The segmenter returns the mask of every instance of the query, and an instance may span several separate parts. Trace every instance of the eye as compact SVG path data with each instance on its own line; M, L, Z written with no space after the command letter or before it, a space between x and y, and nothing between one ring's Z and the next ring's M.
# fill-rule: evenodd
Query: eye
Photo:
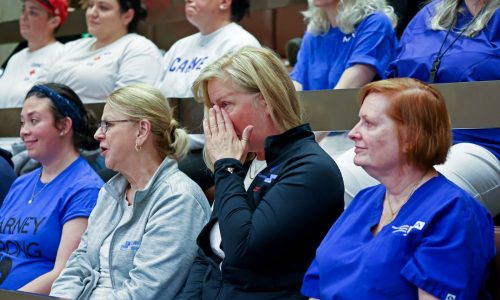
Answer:
M33 125L37 125L35 124L39 123L39 120L35 118L31 118L30 121L30 123Z

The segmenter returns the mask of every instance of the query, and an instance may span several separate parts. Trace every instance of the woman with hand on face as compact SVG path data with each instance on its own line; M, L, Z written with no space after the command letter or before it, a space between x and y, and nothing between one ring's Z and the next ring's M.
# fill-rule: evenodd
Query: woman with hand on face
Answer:
M87 220L96 202L98 192L103 182L86 161L79 153L79 149L94 149L98 146L91 133L97 128L97 122L91 113L86 111L77 95L68 87L52 83L33 86L27 95L20 115L21 123L20 135L27 148L29 156L40 163L41 167L16 179L9 191L0 210L0 289L18 289L29 292L47 294L52 284L63 268L69 256L78 245L81 237L87 226Z
M327 230L343 210L343 185L341 175L335 163L316 143L308 125L302 124L300 104L292 83L280 59L270 50L252 47L246 47L226 55L204 69L193 85L193 94L204 102L207 112L203 125L206 139L205 150L208 164L213 166L215 179L215 200L210 222L204 227L197 240L199 248L198 256L193 265L181 298L186 299L303 299L299 291L302 277L314 255L314 251Z
M119 173L107 182L101 191L96 206L89 220L89 226L78 248L73 254L61 274L52 287L51 295L71 299L175 299L183 285L196 253L196 237L208 220L210 210L207 200L199 187L177 168L177 161L187 152L187 135L172 117L172 110L158 89L145 85L131 85L117 90L110 95L104 108L100 128L94 135L99 142L107 167Z
M68 7L67 0L24 0L21 15L19 19L20 34L28 42L28 47L22 50L11 57L2 76L0 76L0 89L3 93L0 97L0 108L21 107L26 94L33 85L37 82L45 81L47 70L60 56L63 45L55 40L55 33L64 22L68 14Z
M161 55L157 47L149 40L139 35L134 33L140 20L145 19L147 12L140 0L87 0L86 18L88 31L93 37L84 38L65 44L63 49L64 53L57 63L53 65L48 75L48 80L67 84L81 97L84 103L104 101L109 94L118 88L134 83L156 84L160 77Z
M414 79L391 79L368 84L360 91L361 106L359 114L360 120L348 134L355 143L355 153L354 162L381 183L358 193L344 213L336 222L317 250L316 257L305 276L302 291L306 296L322 299L479 299L489 272L489 264L495 254L492 219L486 209L467 193L435 170L434 165L445 162L451 142L450 122L443 97L437 90Z

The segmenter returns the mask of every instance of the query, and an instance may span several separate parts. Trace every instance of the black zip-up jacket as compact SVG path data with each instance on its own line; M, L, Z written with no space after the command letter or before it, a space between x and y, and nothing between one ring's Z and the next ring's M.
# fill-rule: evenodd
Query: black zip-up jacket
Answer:
M244 179L247 171L237 159L220 159L215 164L215 202L210 221L203 229L197 239L199 247L198 255L189 274L181 299L221 299L225 300L262 299L303 299L300 290L303 276L315 256L315 251L334 222L343 210L344 187L340 171L334 161L318 146L308 125L304 124L279 135L266 138L265 153L267 166L254 180L246 192L244 186ZM218 220L222 238L221 247L225 254L223 261L211 251L209 235L211 228Z

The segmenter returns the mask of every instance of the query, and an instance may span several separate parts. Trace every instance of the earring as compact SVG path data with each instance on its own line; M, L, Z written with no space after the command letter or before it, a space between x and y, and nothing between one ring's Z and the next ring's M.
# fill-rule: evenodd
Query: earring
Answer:
M135 147L134 147L136 152L140 152L142 148L143 147L139 145L137 141L136 142Z
M62 130L59 134L60 137L61 135L61 138L64 134L64 132Z
M224 8L225 8L223 4L222 4L219 6L220 10L224 10Z

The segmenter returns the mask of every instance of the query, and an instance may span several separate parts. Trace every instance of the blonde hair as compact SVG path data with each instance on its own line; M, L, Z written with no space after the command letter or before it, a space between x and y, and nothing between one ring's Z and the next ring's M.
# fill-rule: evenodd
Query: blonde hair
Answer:
M188 152L188 137L186 131L180 127L178 122L174 119L172 110L168 102L161 92L157 88L144 84L134 84L116 90L109 95L107 99L107 103L110 107L126 116L132 121L138 122L144 119L148 120L151 124L151 132L156 145L156 148L162 159L168 156L179 161Z
M298 96L291 80L282 62L274 52L268 49L246 46L234 52L228 53L216 61L204 68L198 77L194 82L192 89L194 97L199 101L204 103L206 109L212 106L208 93L208 82L216 78L229 81L244 93L253 94L260 93L263 97L269 111L272 122L277 129L284 131L302 124L302 111ZM206 159L207 166L213 167L213 163Z
M337 27L345 34L350 34L354 32L356 26L369 15L377 11L384 13L390 20L394 29L397 24L397 17L392 6L387 4L386 0L339 0L338 9L338 14L336 18ZM307 24L307 30L315 35L322 35L327 33L330 29L331 25L326 13L323 9L319 8L314 5L314 0L308 0L308 9L302 13Z
M456 14L465 12L465 8L459 6L460 0L442 0L436 5L434 14L430 20L430 27L434 30L447 30L456 24ZM474 23L470 25L464 33L465 36L472 37L474 36L486 27L493 14L500 6L500 0L487 0L487 2L481 13L474 22Z

